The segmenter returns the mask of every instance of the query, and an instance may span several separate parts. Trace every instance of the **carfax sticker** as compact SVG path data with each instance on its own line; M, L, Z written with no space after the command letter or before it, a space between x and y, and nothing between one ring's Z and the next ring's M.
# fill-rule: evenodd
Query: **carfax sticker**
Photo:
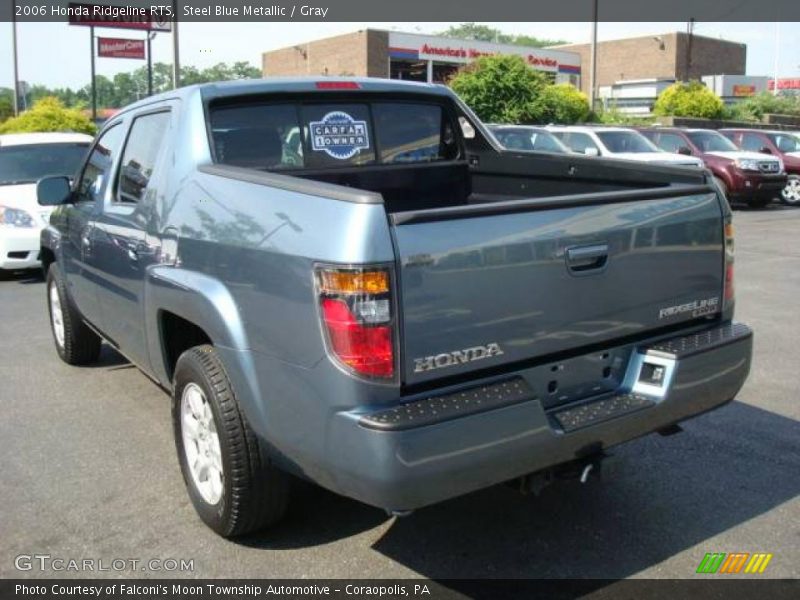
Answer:
M333 158L340 160L348 159L359 153L361 149L366 149L370 147L366 121L355 120L351 115L341 111L328 112L320 121L310 122L312 145L313 151L323 151Z

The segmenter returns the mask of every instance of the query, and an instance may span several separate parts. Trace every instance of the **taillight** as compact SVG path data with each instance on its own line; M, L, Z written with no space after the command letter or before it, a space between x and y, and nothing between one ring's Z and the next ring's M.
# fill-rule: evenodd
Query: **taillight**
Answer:
M326 90L345 89L349 90L356 89L360 89L359 83L354 81L317 81L314 86L318 89Z
M329 352L341 365L355 374L371 378L392 379L395 373L394 328L390 273L388 269L348 269L323 267L317 269L316 280L320 306L320 314Z
M735 297L734 272L734 226L730 223L726 223L724 228L725 246L725 272L724 295L724 304L723 309L727 308L733 304Z

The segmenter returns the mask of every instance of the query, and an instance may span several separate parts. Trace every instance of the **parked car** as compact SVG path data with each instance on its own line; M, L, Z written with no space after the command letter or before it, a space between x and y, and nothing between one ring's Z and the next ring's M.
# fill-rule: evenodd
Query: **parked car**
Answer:
M551 133L542 127L520 125L488 124L488 128L498 141L508 150L518 150L570 154L572 151Z
M241 81L185 87L133 104L106 123L72 187L65 177L39 181L39 203L58 206L41 238L48 304L56 351L65 362L78 365L97 360L103 337L172 395L172 416L179 463L192 502L203 521L223 536L236 536L277 521L288 506L291 473L396 515L510 479L529 490L561 473L576 471L584 480L599 467L606 448L651 432L676 433L676 423L732 400L748 376L752 342L751 329L734 322L733 246L730 208L707 172L577 156L504 150L455 93L443 86L370 79ZM290 164L282 141L295 127L304 134Z
M779 196L786 185L787 178L782 161L777 157L768 157L763 154L741 150L726 137L714 130L705 129L657 128L639 130L663 151L699 157L713 174L715 178L729 199L743 201L754 207L763 207Z
M69 133L28 133L0 135L0 272L33 268L39 266L39 247L40 233L47 223L52 208L40 207L36 201L36 182L43 177L58 175L71 176L76 172L92 140L91 136Z
M781 159L788 176L787 182L780 196L785 205L800 206L800 136L796 133L780 131L739 129L721 129L721 133L730 139L743 150L772 155Z
M680 166L703 167L703 162L697 158L682 155L678 156L662 151L639 132L631 129L616 127L573 126L547 126L549 130L574 152L594 156L599 156L659 164Z

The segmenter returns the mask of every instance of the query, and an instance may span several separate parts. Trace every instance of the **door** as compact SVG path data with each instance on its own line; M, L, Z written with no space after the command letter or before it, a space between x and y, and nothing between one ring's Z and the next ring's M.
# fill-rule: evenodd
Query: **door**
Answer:
M98 326L100 318L96 292L97 287L96 252L93 246L95 234L94 222L102 204L103 199L109 190L108 184L113 172L113 165L117 160L123 137L124 129L122 125L116 124L103 132L93 147L86 163L76 183L73 198L73 204L66 209L65 233L62 238L62 259L70 293L85 319Z
M158 157L163 156L172 114L164 109L134 116L123 150L113 192L105 201L96 222L96 262L100 280L97 293L102 315L102 329L119 347L124 354L140 366L148 366L144 326L144 284L147 268L156 261L159 246L156 227L150 227L156 208L156 196L164 193L162 180L165 173Z

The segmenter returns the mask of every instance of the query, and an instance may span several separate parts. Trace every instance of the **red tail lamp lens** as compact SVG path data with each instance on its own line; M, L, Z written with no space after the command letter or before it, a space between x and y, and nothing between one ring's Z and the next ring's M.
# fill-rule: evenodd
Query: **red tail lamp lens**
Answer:
M726 265L725 276L725 288L724 297L727 302L733 299L735 295L734 280L734 266L731 262Z
M394 366L392 330L390 325L369 326L359 323L344 299L322 298L321 303L322 316L329 338L331 349L339 360L359 374L373 377L392 378L394 374Z

